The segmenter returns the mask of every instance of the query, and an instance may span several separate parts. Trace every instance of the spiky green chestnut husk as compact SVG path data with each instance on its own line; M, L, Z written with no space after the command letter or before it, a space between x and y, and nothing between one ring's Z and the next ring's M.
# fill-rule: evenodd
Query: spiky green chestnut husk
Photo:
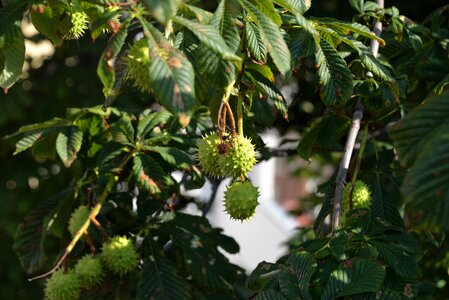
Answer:
M64 35L64 39L79 39L84 33L87 28L88 21L88 17L86 13L82 11L76 11L76 10L72 12L71 17L71 26L68 32Z
M123 275L133 270L137 267L139 260L139 256L131 240L125 237L117 236L111 239L103 245L101 256L107 267L116 274Z
M258 205L258 199L259 193L257 189L251 182L247 181L245 182L235 182L228 186L224 196L225 200L224 200L226 212L234 219L243 221L249 218L254 214L255 210Z
M68 229L73 237L82 226L88 218L91 211L87 206L82 205L77 208L72 214L69 220L69 222Z
M242 177L246 177L247 173L251 171L256 162L256 155L255 146L252 144L251 139L247 138L242 135L237 135L239 136L231 138L228 142L228 152L220 156L219 161L220 168L225 176L233 177L234 178L244 176Z
M368 185L361 180L357 180L354 185L352 192L352 209L365 208L369 208L371 204L372 199L371 198L371 192ZM349 212L349 200L351 188L352 184L347 184L343 190L342 199L342 208L344 212Z
M80 282L75 273L71 271L66 273L65 274L61 268L52 274L52 275L47 281L45 287L44 294L45 292L45 298L49 300L72 300L79 299L80 293Z
M202 140L198 144L198 158L199 162L203 169L207 174L211 176L218 177L224 175L219 164L220 153L218 148L221 142L221 140L217 133L212 133L212 134L204 136Z
M146 39L143 38L138 41L134 42L134 44L129 48L127 56L125 57L126 67L126 78L132 80L134 86L138 88L142 91L150 92L151 90L150 80L149 73L150 57L150 53Z
M91 255L86 255L79 259L75 266L74 271L83 287L89 289L98 286L103 280L104 273L103 272L103 267L101 262L99 258Z

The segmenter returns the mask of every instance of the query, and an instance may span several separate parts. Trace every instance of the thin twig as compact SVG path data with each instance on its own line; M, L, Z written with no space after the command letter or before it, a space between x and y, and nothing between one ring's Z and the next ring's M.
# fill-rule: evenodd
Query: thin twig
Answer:
M79 240L84 234L87 230L90 224L92 218L95 218L98 214L103 204L109 193L116 181L113 179L108 182L103 192L100 197L99 201L96 204L92 209L90 215L76 233L67 247L63 255L52 269L44 274L28 279L28 281L32 281L38 279L43 278L51 274L57 270L68 255L73 249Z
M341 160L336 179L335 195L333 200L332 223L332 232L333 234L340 223L340 216L342 211L341 207L342 193L346 182L346 178L352 154L357 136L360 129L361 120L363 119L364 108L361 99L359 98L353 115L352 122L346 143L343 156ZM382 25L381 21L375 21L373 28L373 32L378 36L380 36L382 29ZM374 56L377 57L379 48L379 43L375 40L371 40L371 50ZM380 8L384 8L384 0L376 0L377 4ZM368 72L366 76L372 77L372 74Z

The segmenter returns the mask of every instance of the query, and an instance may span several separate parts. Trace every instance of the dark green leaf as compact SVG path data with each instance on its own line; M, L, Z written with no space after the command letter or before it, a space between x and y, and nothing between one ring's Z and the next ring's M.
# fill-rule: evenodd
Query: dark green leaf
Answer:
M177 270L169 260L157 252L156 247L152 241L148 241L150 254L145 259L140 279L137 288L137 299L140 300L156 299L167 300L177 300L192 299L188 292L187 282L176 274Z
M376 241L371 241L371 244L375 246L377 250L387 264L389 266L394 269L399 276L411 279L417 278L419 275L419 270L417 264L417 259L409 254L401 245L397 245L390 243L388 244Z
M316 63L318 66L318 76L320 80L321 87L320 92L321 100L327 105L334 105L343 104L347 102L352 94L353 89L352 74L343 58L338 53L325 39L321 39L320 45L317 49L316 56Z

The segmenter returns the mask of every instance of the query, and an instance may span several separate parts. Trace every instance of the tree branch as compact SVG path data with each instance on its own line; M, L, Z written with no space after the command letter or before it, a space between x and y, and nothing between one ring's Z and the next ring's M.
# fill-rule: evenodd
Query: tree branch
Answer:
M333 200L332 223L332 232L333 234L340 223L340 216L342 211L341 207L342 193L346 182L346 178L352 154L357 136L360 129L360 125L363 118L364 111L364 107L360 98L359 98L353 115L352 122L348 135L342 159L339 168L336 179L335 195ZM377 57L379 48L379 43L375 40L371 40L371 50L374 56ZM380 36L382 29L382 25L381 21L374 22L373 30L376 35ZM384 8L384 0L376 0L377 4L380 8ZM366 76L372 77L373 76L369 71Z

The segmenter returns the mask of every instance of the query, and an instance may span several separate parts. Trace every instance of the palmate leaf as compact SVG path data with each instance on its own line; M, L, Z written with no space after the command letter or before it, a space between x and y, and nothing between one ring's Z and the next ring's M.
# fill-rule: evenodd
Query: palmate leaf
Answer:
M191 296L189 295L187 282L176 274L177 270L169 260L160 253L157 252L157 247L152 240L147 241L149 253L144 262L143 269L137 288L137 299L140 300L154 299L169 300L178 300L191 299Z
M78 153L81 148L82 144L83 134L81 130L76 126L72 126L68 128L59 132L56 141L56 151L66 167L70 167L73 162L76 158Z
M35 273L43 264L47 258L44 252L44 245L46 234L45 218L55 209L59 202L66 198L71 194L67 191L64 191L42 202L27 215L17 229L14 238L13 250L17 255L24 270L29 274Z
M182 3L184 1L180 0L167 0L163 1L155 0L144 0L143 2L153 16L159 21L164 24L167 24L168 20L173 17L176 13L177 10Z
M234 61L239 61L242 59L240 57L235 55L233 51L227 45L220 33L214 26L197 23L182 17L174 17L173 21L185 27L189 30L205 45L215 53L219 55L222 59Z
M261 36L261 38L278 70L283 74L286 74L290 72L290 65L291 57L290 52L280 30L276 24L259 10L258 8L246 0L238 0L238 1L251 17L256 24L258 25Z
M325 39L321 39L316 52L316 63L318 66L318 76L320 80L321 87L320 92L321 100L327 105L338 105L346 103L352 94L353 88L352 74L345 61L331 45Z
M356 258L343 262L331 273L329 280L321 297L321 300L334 299L338 297L352 295L367 292L376 292L382 287L386 272L384 267L375 261L369 259Z
M195 97L194 70L192 65L183 52L175 48L162 36L160 32L144 19L140 19L150 50L151 61L150 63L149 72L152 90L157 100L169 111L177 115L181 125L187 126L190 121L190 115L195 105Z

